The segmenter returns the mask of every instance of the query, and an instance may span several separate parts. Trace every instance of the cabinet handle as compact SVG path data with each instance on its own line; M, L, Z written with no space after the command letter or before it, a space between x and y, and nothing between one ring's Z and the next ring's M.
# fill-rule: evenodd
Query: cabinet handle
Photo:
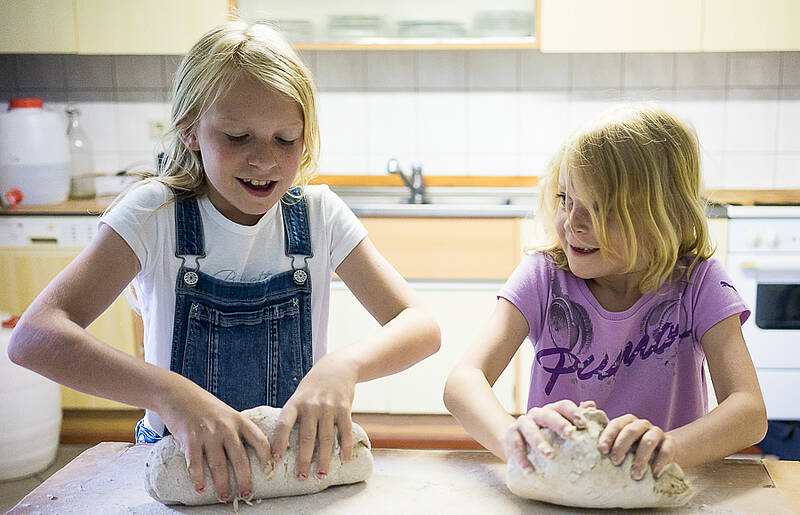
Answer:
M57 245L58 241L57 237L49 237L43 236L39 237L35 236L29 236L29 240L31 244L50 244Z

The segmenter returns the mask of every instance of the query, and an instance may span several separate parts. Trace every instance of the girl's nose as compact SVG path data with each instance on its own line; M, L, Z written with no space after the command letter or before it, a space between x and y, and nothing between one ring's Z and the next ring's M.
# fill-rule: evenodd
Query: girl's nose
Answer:
M275 158L274 152L272 152L268 145L257 145L248 157L248 164L251 166L260 170L268 170L272 168L277 164L277 160Z
M584 208L574 207L568 215L566 223L574 232L586 232L591 224L589 215Z

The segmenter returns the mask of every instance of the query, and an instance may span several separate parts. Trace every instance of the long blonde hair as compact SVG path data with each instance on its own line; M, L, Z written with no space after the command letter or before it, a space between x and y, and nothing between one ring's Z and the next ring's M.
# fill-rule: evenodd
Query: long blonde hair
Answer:
M567 186L574 180L589 197L587 205L602 256L620 258L627 266L627 271L641 270L645 273L639 283L640 292L657 291L666 283L685 276L687 280L699 260L709 258L713 253L705 212L706 203L700 198L700 153L698 140L694 130L676 117L660 108L638 105L614 109L581 128L565 142L550 162L548 174L543 182L540 211L548 237L547 243L538 249L550 255L558 267L568 270L568 262L555 230L555 221L559 203L559 174L566 174ZM608 222L616 223L627 245L611 244L608 236ZM686 255L691 259L688 264L678 260Z
M252 24L237 20L220 25L206 33L189 51L180 62L172 88L172 103L169 129L165 136L165 153L155 173L143 173L143 178L134 187L153 181L158 181L188 196L199 196L206 192L207 185L200 153L188 148L179 136L195 129L203 116L217 100L228 92L238 78L247 77L261 83L264 87L293 99L302 109L304 125L302 157L293 186L306 186L317 172L320 140L315 88L311 73L285 39L273 29L264 25ZM129 189L116 198L109 210L126 194Z

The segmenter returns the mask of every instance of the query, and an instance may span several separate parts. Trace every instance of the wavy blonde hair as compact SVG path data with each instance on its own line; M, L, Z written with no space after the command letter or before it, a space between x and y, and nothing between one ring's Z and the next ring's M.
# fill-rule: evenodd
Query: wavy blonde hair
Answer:
M713 254L705 212L706 203L700 198L700 153L697 135L692 128L665 110L650 106L626 106L610 111L581 128L564 143L549 164L549 172L542 185L540 212L548 238L546 243L537 249L548 254L561 269L568 269L568 262L555 230L556 213L559 207L559 174L565 174L565 184L576 183L588 198L583 200L588 210L602 255L623 260L628 271L641 270L644 274L638 285L641 292L658 291L663 284L686 277L687 281L695 264ZM626 245L613 244L609 239L608 222L616 223ZM690 258L688 264L678 260L685 256Z
M264 25L249 24L239 19L218 26L203 35L182 59L176 73L171 93L173 99L169 128L164 138L165 152L156 172L139 174L144 178L118 196L108 209L112 208L130 189L152 181L158 181L189 196L200 196L207 192L207 184L200 153L189 149L179 137L196 128L202 118L216 101L225 95L239 78L246 77L261 83L264 87L293 99L301 108L304 122L303 149L300 165L292 186L305 187L317 173L320 141L316 102L316 92L311 73L285 39L275 30Z

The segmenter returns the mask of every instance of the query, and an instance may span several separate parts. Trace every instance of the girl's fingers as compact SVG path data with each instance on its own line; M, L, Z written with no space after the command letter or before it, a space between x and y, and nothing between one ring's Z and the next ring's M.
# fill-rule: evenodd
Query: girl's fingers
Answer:
M319 415L314 411L309 410L300 415L300 423L298 439L299 448L297 454L296 473L298 479L303 480L308 478L310 470L310 465L316 440Z
M570 400L565 399L560 401L543 406L544 409L549 409L558 413L573 426L578 427L585 427L585 423L582 418L578 417L579 413L579 408L583 408L583 405L579 406ZM593 401L589 401L594 405ZM556 429L551 427L551 429Z
M193 485L197 492L201 492L205 489L205 485L203 465L203 452L201 443L195 439L190 439L186 444L182 444L187 463L188 472Z
M524 416L519 418L516 425L519 432L530 447L536 452L546 457L552 456L553 450L549 443L545 439L542 434L539 426L528 416ZM527 449L525 448L525 453L527 456Z
M278 462L282 459L286 451L290 434L297 418L297 412L293 405L287 404L281 411L274 430L270 447L274 461Z
M225 502L231 500L231 490L229 482L227 463L227 459L221 441L218 440L213 442L207 442L205 448L206 458L210 471L213 483L219 500Z
M631 477L636 480L641 479L646 472L652 457L656 449L662 441L664 437L663 431L657 426L652 426L643 434L639 440L637 448L635 453L631 470Z
M609 456L613 464L618 465L622 463L627 453L631 448L652 426L647 420L637 419L626 425L619 431L611 449Z
M663 472L665 467L674 460L677 450L674 439L669 435L665 435L657 452L656 457L652 464L653 473L656 478L660 477Z
M249 460L245 448L237 433L234 437L227 440L224 445L225 453L232 466L238 492L233 493L240 498L249 500L252 495L252 478Z
M532 408L525 417L520 417L520 419L530 418L538 427L547 427L554 431L563 438L568 438L574 433L575 427L570 421L576 407L571 401L562 401L540 408Z
M243 440L253 448L258 458L262 470L268 475L274 467L273 460L270 451L270 444L266 435L259 429L257 425L250 420L244 417L245 421L241 429Z
M351 414L348 408L348 411L340 412L336 419L336 423L338 428L340 443L340 459L342 463L347 463L352 459L353 443Z
M611 451L612 447L616 440L618 435L622 429L626 425L638 419L633 414L627 414L611 420L609 422L605 429L601 432L598 438L598 450L603 454L607 454Z
M527 445L521 433L519 432L517 423L510 426L506 434L504 442L504 448L506 456L506 461L514 461L519 464L522 469L527 473L532 473L534 469L527 456Z
M328 412L324 412L320 417L318 421L317 438L319 444L318 449L318 457L317 474L319 478L324 478L328 473L332 456L335 436L334 427L334 418L333 413Z

